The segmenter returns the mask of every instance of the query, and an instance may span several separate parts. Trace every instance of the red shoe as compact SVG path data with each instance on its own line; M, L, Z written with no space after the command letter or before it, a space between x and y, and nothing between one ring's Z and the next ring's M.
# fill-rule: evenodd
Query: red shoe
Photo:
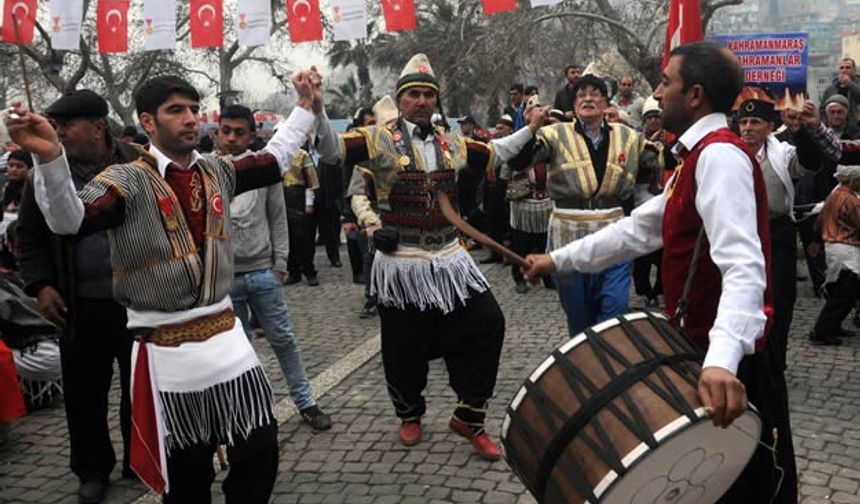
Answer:
M403 422L399 429L399 439L402 444L406 446L412 446L416 445L421 441L422 433L421 423L417 422Z
M485 431L477 435L464 423L456 418L452 418L449 425L452 430L469 440L478 454L484 459L492 461L498 461L501 457L501 451L499 447L490 437Z

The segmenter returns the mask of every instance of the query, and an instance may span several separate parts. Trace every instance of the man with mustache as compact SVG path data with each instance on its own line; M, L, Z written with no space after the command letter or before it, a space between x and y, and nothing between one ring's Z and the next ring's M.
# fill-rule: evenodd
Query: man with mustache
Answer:
M392 126L381 125L357 129L342 135L340 162L362 164L371 174L383 228L375 231L369 228L376 250L372 273L372 292L378 296L378 310L381 320L382 357L389 394L401 423L398 439L408 447L422 441L421 418L426 410L423 390L427 384L428 359L444 357L452 386L459 399L449 424L451 429L468 439L482 458L498 461L502 453L484 429L487 403L494 390L504 332L504 318L482 273L459 240L459 233L440 212L437 194L443 192L457 205L457 172L468 169L492 178L498 165L518 152L542 122L544 113L529 109L529 125L512 135L487 144L432 128L431 117L440 104L440 87L425 55L417 54L407 63L397 83L396 101L400 116ZM320 149L321 156L328 161L339 153Z
M234 312L229 294L233 281L233 259L230 238L230 202L236 194L279 182L308 133L316 127L327 143L335 142L323 109L321 79L314 69L297 73L293 79L299 100L290 117L262 152L234 161L197 152L199 95L195 88L178 76L164 75L147 80L134 94L139 121L151 139L148 151L140 151L138 159L106 168L79 190L73 185L66 157L49 122L16 104L6 124L12 137L36 156L35 197L50 229L58 234L82 237L105 229L109 232L114 298L127 309L128 327L134 333L131 466L143 481L168 503L211 502L210 486L215 476L211 460L218 444L226 444L231 468L222 486L228 502L264 503L269 501L277 473L278 447L271 386Z
M635 183L640 170L661 170L659 148L645 141L635 130L622 124L606 122L604 115L607 105L607 88L604 81L593 75L584 75L573 86L576 120L571 123L559 123L541 128L532 143L509 164L517 171L536 164L547 163L547 191L554 204L548 231L549 248L555 249L580 239L620 219L632 209ZM568 321L569 335L573 337L588 327L612 317L627 312L631 272L630 261L622 261L592 273L575 272L556 276L555 283Z

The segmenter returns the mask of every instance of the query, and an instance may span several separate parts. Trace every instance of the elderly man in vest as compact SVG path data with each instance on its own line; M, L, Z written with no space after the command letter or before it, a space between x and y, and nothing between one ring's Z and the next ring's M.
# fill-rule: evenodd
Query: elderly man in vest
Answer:
M396 101L401 117L391 126L382 125L356 129L341 136L340 162L359 164L371 172L383 228L372 233L376 252L373 265L372 290L378 297L378 309L381 320L382 356L389 393L400 421L399 439L403 445L415 445L422 439L421 419L426 409L422 393L427 383L428 360L443 356L458 400L449 424L452 430L468 439L482 458L498 461L501 450L483 429L488 399L493 395L504 333L504 318L485 278L459 239L459 233L440 212L437 194L444 192L455 205L457 197L457 172L471 169L492 178L498 165L520 151L542 122L544 113L529 113L530 125L508 137L485 144L432 127L431 118L440 101L440 88L426 55L418 54L409 61L397 82ZM323 160L339 154L320 149Z
M559 123L541 128L536 135L535 141L510 163L516 171L538 163L547 163L547 190L553 204L548 233L549 249L563 247L623 218L632 209L637 175L641 167L659 170L659 147L648 143L635 130L621 124L607 122L603 117L607 104L607 88L605 82L593 75L585 75L574 84L576 120L571 123ZM630 260L624 260L593 273L576 272L557 276L556 281L561 302L567 317L570 336L574 336L590 326L627 311L631 272Z

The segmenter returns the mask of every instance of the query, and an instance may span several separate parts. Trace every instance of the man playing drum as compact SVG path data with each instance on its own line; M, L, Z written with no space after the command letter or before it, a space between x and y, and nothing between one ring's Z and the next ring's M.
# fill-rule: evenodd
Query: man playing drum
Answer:
M797 502L797 479L789 422L786 386L783 374L774 370L772 351L765 343L766 327L772 311L768 274L770 257L767 197L763 177L756 160L736 135L728 129L726 117L743 85L743 72L736 58L718 43L695 43L674 48L655 96L662 104L665 127L680 137L673 154L681 161L663 193L634 210L631 215L593 234L546 255L530 255L523 273L532 280L549 273L577 271L590 272L664 248L662 274L667 314L676 312L698 242L703 253L698 258L683 320L688 336L707 350L698 387L699 396L704 406L713 410L713 423L726 428L748 408L748 398L759 408L763 425L761 441L768 446L776 445L776 463L785 472L782 477L765 449L759 448L742 474L720 502Z

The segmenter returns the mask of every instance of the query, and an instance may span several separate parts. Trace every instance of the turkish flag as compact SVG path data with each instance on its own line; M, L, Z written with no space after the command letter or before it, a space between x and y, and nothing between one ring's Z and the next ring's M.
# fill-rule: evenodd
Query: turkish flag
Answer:
M223 47L223 27L222 0L191 0L189 13L190 17L191 41L192 48Z
M703 34L700 11L699 0L671 0L662 67L664 68L668 65L670 51L679 45L703 40Z
M321 14L319 4L319 0L287 0L287 4L288 24L291 42L295 43L322 40L322 33Z
M128 18L129 0L99 0L97 7L97 35L99 50L102 53L120 53L128 51Z
M412 30L416 29L417 23L414 2L414 0L382 0L382 6L386 24L386 30L389 32L394 32L402 30Z
M508 11L512 11L516 10L516 0L482 0L484 10L487 15Z
M5 0L4 11L2 37L3 41L12 43L19 42L22 44L28 45L32 43L37 11L37 0Z

